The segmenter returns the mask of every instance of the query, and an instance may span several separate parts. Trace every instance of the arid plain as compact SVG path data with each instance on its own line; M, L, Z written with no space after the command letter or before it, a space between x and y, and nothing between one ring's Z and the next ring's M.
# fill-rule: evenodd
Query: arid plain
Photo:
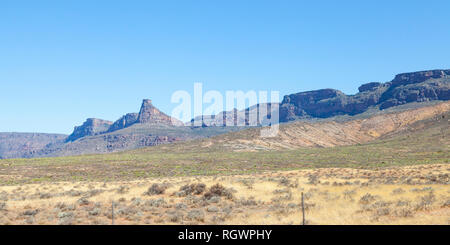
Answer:
M449 102L434 105L340 122L296 123L281 125L279 137L264 141L251 142L257 130L251 129L203 139L145 148L118 153L52 158L22 159L6 159L0 161L0 224L203 224L302 224L301 197L303 192L306 224L450 224ZM318 146L325 134L332 138L333 145ZM389 127L379 127L384 121ZM301 142L312 142L313 147Z

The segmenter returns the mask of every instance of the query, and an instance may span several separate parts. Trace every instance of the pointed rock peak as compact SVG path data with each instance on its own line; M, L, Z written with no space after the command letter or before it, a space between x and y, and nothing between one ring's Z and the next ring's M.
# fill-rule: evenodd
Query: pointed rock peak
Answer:
M142 103L138 117L138 122L141 123L149 123L161 120L167 119L168 116L163 113L155 107L152 105L152 101L149 99L144 99Z
M143 99L143 100L142 106L147 106L152 105L152 100L150 99Z
M144 99L138 116L137 123L163 124L170 125L172 125L179 126L184 124L180 121L167 115L154 106L153 105L151 100L149 99Z

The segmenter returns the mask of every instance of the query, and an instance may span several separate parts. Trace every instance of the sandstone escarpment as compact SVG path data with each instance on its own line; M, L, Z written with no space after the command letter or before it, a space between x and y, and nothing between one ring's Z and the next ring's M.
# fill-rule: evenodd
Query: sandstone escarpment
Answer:
M108 121L100 119L92 118L87 119L81 126L76 126L73 132L66 140L67 142L74 141L83 137L96 135L109 133L124 129L136 124L170 125L175 126L181 126L184 124L182 122L167 115L155 107L149 99L144 99L139 113L129 113L123 116L113 123L113 122Z
M121 129L126 128L136 123L138 119L139 114L137 113L129 113L123 116L112 124L108 130L108 132L113 132Z
M436 105L414 109L405 110L405 111L377 115L362 119L353 120L340 122L336 121L327 121L312 123L313 122L298 121L280 125L280 130L277 136L272 138L260 138L259 129L255 129L234 133L222 142L215 142L215 146L220 143L225 144L229 147L241 150L268 149L294 149L302 147L330 147L365 143L393 133L398 133L409 129L410 126L419 121L435 117L447 119L450 112L450 102L444 102Z
M184 125L188 126L200 126L204 127L217 126L221 127L226 126L266 126L271 124L270 116L278 112L279 103L263 103L254 105L243 110L237 110L235 107L233 110L221 112L215 115L208 115L198 116L193 119L189 122Z
M302 118L302 122L295 122L296 127L290 127L280 133L280 137L284 137L282 141L259 140L259 132L252 136L241 139L242 142L233 142L237 145L268 147L294 148L300 146L329 146L365 142L387 133L382 130L389 129L391 133L401 128L401 122L410 121L410 118L392 116L372 118L368 121L348 123L343 127L341 119L347 118L354 120L376 115L397 112L399 108L411 109L430 105L443 101L450 100L450 70L433 70L399 74L390 82L383 83L373 82L361 85L357 94L347 95L336 89L324 89L287 95L283 99L282 103L258 104L240 111L232 110L209 116L205 115L196 118L185 125L190 127L178 127L184 124L162 112L152 104L151 100L143 100L139 113L129 113L114 122L90 118L80 126L76 127L73 133L64 140L65 135L54 138L27 135L23 137L10 134L0 139L0 158L59 156L98 153L134 149L141 147L207 137L244 129L248 127L228 127L232 126L264 126L272 123L268 118L259 118L259 112L266 108L270 115L277 115L278 108L281 123ZM377 129L367 131L363 128ZM279 128L285 128L284 123ZM316 124L318 120L323 124Z
M68 142L70 141L74 141L80 138L87 136L91 136L99 134L106 132L113 123L113 122L100 119L93 118L89 118L80 126L76 126L74 129L73 133L68 137L66 141Z
M411 84L424 82L425 81L431 79L450 78L450 69L445 69L447 70L435 70L423 71L407 73L403 73L396 75L394 79L392 81L392 86L397 86Z
M401 74L397 75L393 81L389 83L390 85L389 89L384 93L380 99L380 109L382 109L413 102L420 102L436 100L450 100L450 70L434 70L432 71L427 71Z
M375 89L381 86L382 84L383 83L375 82L372 82L364 84L359 87L358 86L358 91L361 92L370 91Z
M302 118L314 117L321 118L326 118L338 115L354 115L362 113L370 107L376 106L381 109L385 109L395 106L413 102L423 102L437 100L450 100L450 70L432 70L426 71L398 74L391 82L383 83L379 83L375 82L364 84L358 88L359 93L352 95L346 95L338 90L330 89L326 89L304 92L288 95L284 97L280 107L280 121L284 122Z

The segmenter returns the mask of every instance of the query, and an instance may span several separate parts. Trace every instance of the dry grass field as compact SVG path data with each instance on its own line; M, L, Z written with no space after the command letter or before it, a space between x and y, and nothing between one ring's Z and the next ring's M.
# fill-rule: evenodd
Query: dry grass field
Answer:
M450 224L450 111L432 110L431 114L426 110L426 117L410 112L388 115L386 121L398 122L399 128L367 142L338 145L331 147L289 147L242 150L229 149L229 144L237 147L236 138L254 139L255 129L198 140L151 147L117 153L49 158L19 159L0 159L0 224L111 224L114 216L114 224L298 224L302 222L300 193L304 194L307 224L317 225L324 224ZM291 135L288 139L280 137L271 140L271 144L281 146L294 145L292 140L305 130L300 122L281 127L281 135ZM361 126L360 134L368 133L366 126ZM406 116L415 122L402 124ZM371 124L370 119L359 123ZM345 130L337 135L346 135Z
M450 224L450 189L449 184L450 164L434 164L374 169L326 168L309 170L275 171L249 175L209 176L153 178L131 181L105 182L44 182L37 184L29 184L0 186L0 224L112 224L112 204L114 203L114 224L300 224L302 220L301 209L301 193L304 193L307 224L315 225L326 224Z

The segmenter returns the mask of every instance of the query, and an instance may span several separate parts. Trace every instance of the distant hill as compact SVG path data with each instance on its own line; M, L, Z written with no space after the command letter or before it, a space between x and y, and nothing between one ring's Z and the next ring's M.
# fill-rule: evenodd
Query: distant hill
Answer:
M377 114L373 115L368 114L362 117L331 118L313 121L308 120L304 121L300 120L287 123L281 124L279 128L279 133L276 137L268 138L260 138L260 132L261 128L253 128L217 136L207 139L203 139L199 144L192 144L192 147L196 147L205 149L210 148L232 151L245 151L288 150L306 147L330 147L361 144L409 130L414 123L424 120L436 117L450 118L450 102L443 102L437 104L415 108L397 108ZM449 120L446 129L446 133L450 134L450 122Z
M38 151L32 157L46 157L65 156L100 153L108 153L134 149L189 140L208 137L244 129L240 127L211 127L207 128L164 125L140 124L134 124L132 126L119 130L113 132L84 137L71 142L49 145Z
M354 95L347 95L340 91L335 89L323 89L296 93L284 96L282 102L278 104L279 108L279 116L280 122L287 122L300 119L307 119L328 118L345 115L354 116L373 109L382 110L402 105L419 102L439 101L445 101L450 99L450 69L445 70L432 70L398 74L392 81L384 83L376 82L372 82L361 85L358 89L358 93ZM205 115L194 118L188 125L193 125L196 120L196 125L213 126L223 126L227 122L239 122L246 125L252 125L251 119L257 118L259 112L259 108L267 107L268 111L274 111L271 107L272 103L267 104L255 105L244 110L244 113L239 114L236 110L227 112L223 112L216 115ZM263 125L267 125L267 122L258 120L256 124Z
M288 132L282 142L275 142L269 147L267 142L259 142L255 134L254 139L247 137L243 140L248 142L229 141L230 146L247 148L284 147L288 148L300 146L327 146L358 143L375 136L366 135L370 131L344 130L343 121L354 120L387 113L398 112L407 108L418 108L449 100L450 96L450 69L403 73L395 76L393 80L385 83L375 82L363 84L358 88L359 92L354 95L347 95L338 90L332 89L324 89L297 93L284 96L283 101L277 105L272 103L254 105L238 113L237 109L227 112L223 112L216 115L204 115L184 124L176 119L169 116L155 107L149 99L143 100L139 113L128 113L114 122L89 117L82 125L75 127L72 135L20 134L4 134L0 138L0 158L23 158L73 155L114 152L208 137L241 130L249 127L225 126L226 125L252 125L263 126L268 124L267 120L250 116L258 113L261 108L265 108L273 113L277 113L274 108L278 105L280 118L280 122L285 123L293 121L298 121L288 126L282 125ZM407 120L403 118L397 119L386 117L376 117L380 120L378 127L382 128L388 125L381 118L388 120ZM398 125L392 125L394 131L398 129ZM351 124L345 124L350 128L356 126ZM299 128L291 129L296 124ZM361 122L359 126L368 124ZM319 124L311 124L319 121Z
M57 134L33 133L0 133L0 159L13 158L18 158L31 157L44 148L49 146L53 144L62 144L67 137L67 135Z
M450 111L440 113L443 106L436 104L431 107L401 110L390 110L390 113L382 113L364 118L339 120L335 127L331 124L332 120L320 120L304 129L298 121L284 124L280 137L271 139L269 147L260 144L251 133L258 129L247 129L243 131L188 141L165 144L108 154L94 154L77 156L35 159L6 159L0 160L2 171L0 175L0 183L4 185L23 183L30 183L34 184L47 182L96 181L100 182L137 180L141 182L156 177L172 177L210 175L217 176L260 173L262 172L301 169L334 168L326 172L334 176L339 176L339 168L368 169L383 169L389 167L421 164L420 169L430 169L426 164L450 164ZM448 181L448 176L438 171L426 176L421 175L420 179L429 184L435 181ZM398 183L409 183L409 178L397 178L387 172L385 184ZM308 135L316 131L344 145L332 144L323 144L326 140L321 140L319 134ZM303 145L295 143L305 140L305 135L320 144ZM380 133L379 137L368 134L371 130ZM393 168L388 171L398 172L399 168ZM368 175L364 178L371 179L378 177ZM352 130L347 138L344 137L348 130ZM387 123L387 129L382 129L383 123ZM338 134L339 128L342 128L343 134ZM250 143L238 142L245 139ZM357 127L350 127L350 125L361 125ZM411 178L416 174L411 172ZM251 141L258 143L255 146Z

